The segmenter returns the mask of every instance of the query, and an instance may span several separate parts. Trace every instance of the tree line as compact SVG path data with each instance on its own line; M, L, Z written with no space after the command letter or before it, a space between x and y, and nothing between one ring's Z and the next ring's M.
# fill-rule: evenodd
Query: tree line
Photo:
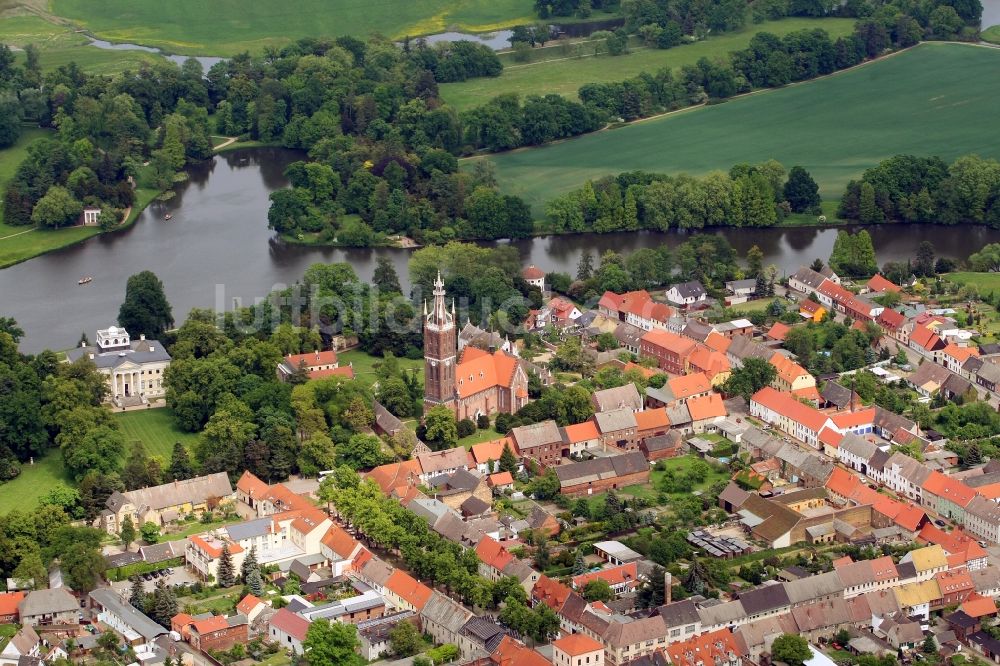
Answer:
M975 155L961 156L949 165L939 157L921 157L910 155L896 155L865 171L860 179L850 181L841 200L838 216L864 223L875 223L887 221L949 224L985 224L993 228L1000 228L1000 162Z
M546 208L548 230L556 233L575 232L609 232L648 229L663 231L671 228L696 229L712 226L773 226L791 212L817 211L819 204L818 186L802 167L794 167L788 176L780 163L771 160L758 165L740 164L731 168L729 172L715 172L703 177L677 176L639 172L628 172L594 181L587 181L583 187L550 201Z

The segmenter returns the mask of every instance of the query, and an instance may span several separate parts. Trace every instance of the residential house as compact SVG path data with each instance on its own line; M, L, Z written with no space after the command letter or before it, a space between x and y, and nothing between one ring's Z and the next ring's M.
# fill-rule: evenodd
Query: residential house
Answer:
M743 651L735 637L730 629L726 628L702 634L684 641L667 646L665 650L669 663L675 666L743 666Z
M54 625L78 625L80 620L80 605L76 598L64 587L29 591L18 605L18 612L22 626L32 627Z
M638 450L620 455L564 464L555 468L556 474L560 481L560 493L566 495L588 495L648 482L650 466L643 453Z
M815 448L820 449L819 432L830 423L829 417L816 409L800 402L790 393L778 391L772 387L765 387L753 395L750 402L750 415L763 420L789 435Z
M548 420L535 424L516 427L512 429L510 434L518 451L522 458L531 458L546 466L559 464L562 457L563 443L562 436L554 420Z
M964 528L969 532L986 541L993 543L1000 543L1000 506L997 502L991 501L980 496L975 496L965 508L965 517Z
M290 651L298 655L304 654L303 643L305 641L310 622L301 616L285 608L281 608L268 620L268 630L267 635L270 642L278 645L281 649Z
M89 593L90 602L97 608L97 619L123 637L128 645L132 646L136 652L152 652L155 648L154 640L168 633L166 629L135 608L120 594L109 588L99 588Z
M683 307L690 307L703 302L707 299L707 293L703 285L697 281L692 281L673 285L666 291L666 297L669 302Z
M660 388L647 387L645 391L647 407L665 407L670 408L685 404L690 399L709 395L712 391L712 383L706 374L702 372L697 372L687 375L669 378Z
M246 617L249 624L251 624L268 608L268 604L251 594L247 594L236 606L236 612Z
M824 306L809 298L802 300L799 304L799 315L806 320L816 323L821 323L829 311Z
M604 645L590 637L583 634L569 634L552 641L552 666L604 666Z
M0 624L18 624L18 606L25 596L25 592L21 591L14 591L16 592L0 593Z
M947 557L942 547L934 544L908 552L899 561L900 565L910 563L914 566L916 582L921 582L929 580L948 569Z
M787 356L776 352L769 360L770 364L776 368L776 378L772 381L771 386L780 391L793 392L817 386L814 377L807 370Z
M461 629L475 615L463 606L440 592L434 591L418 613L418 619L423 632L430 635L436 644L450 643L459 647L461 657L466 660L472 656L475 646L468 637L461 634Z
M636 425L636 438L641 449L643 441L649 438L666 435L670 428L670 424L664 407L659 407L635 413Z
M490 474L496 471L496 466L502 455L505 447L509 447L514 455L520 460L521 456L512 437L506 437L472 445L469 450L471 461L476 471L481 474ZM519 461L519 471L524 468Z
M590 581L602 580L608 583L614 593L620 596L635 591L639 584L638 566L636 562L607 568L573 577L571 581L573 589L582 590Z
M634 383L628 383L623 386L600 390L594 392L591 399L595 412L602 412L625 408L631 409L635 413L643 410L643 402Z
M336 352L332 350L321 351L317 350L315 352L299 354L288 354L277 366L277 374L280 381L287 382L297 373L304 373L310 379L316 379L334 376L342 376L353 380L354 373L351 365L341 367Z
M620 666L635 659L649 655L658 649L666 648L666 637L667 631L664 619L658 615L629 622L612 622L605 633L603 638L605 649L605 663L612 666Z
M879 324L887 335L901 344L907 347L909 340L910 328L906 326L906 317L902 314L890 308L884 308L882 312L876 317L876 323Z
M611 445L623 450L635 450L638 446L637 430L638 426L636 415L629 407L605 412L598 412L593 415L592 419L595 424L600 435L601 444Z
M551 320L554 325L561 328L574 324L577 319L582 316L582 312L570 301L561 297L557 297L550 300L548 305L551 315Z
M726 351L726 355L733 368L739 368L743 366L743 361L747 358L758 358L767 361L773 356L774 352L770 347L761 344L755 341L749 336L737 335L732 338L732 341Z
M690 399L686 404L691 420L691 429L694 433L698 433L714 431L719 421L723 420L728 414L727 410L720 394L714 393L709 395Z
M209 509L213 509L223 502L233 499L233 489L226 472L221 472L185 480L178 480L162 485L124 492L114 491L106 501L106 507L99 516L99 526L110 534L119 534L124 517L129 517L136 528L148 521L160 526L190 515L197 516Z
M30 663L30 658L40 656L41 641L38 635L30 625L26 625L17 631L8 641L0 653L0 666L18 666L23 663Z
M922 495L922 504L942 516L950 519L959 524L964 524L965 510L976 494L974 490L960 481L937 471L932 471L924 481Z
M882 294L889 292L894 293L899 293L903 290L899 286L891 282L880 274L876 274L866 283L866 290L871 293Z
M640 354L644 357L650 357L656 359L659 368L667 372L678 375L687 374L689 358L696 346L695 342L671 332L660 330L652 330L643 335L640 342Z
M562 452L564 457L576 456L589 449L595 449L601 447L601 436L596 424L592 419L584 422L567 426L559 429L562 435L564 447Z
M807 295L814 293L826 279L822 274L806 267L802 267L788 278L788 285L791 289Z
M420 471L418 477L422 483L427 483L430 479L443 475L451 475L461 470L467 469L468 463L468 454L465 448L460 446L454 448L420 454L415 456L420 466Z

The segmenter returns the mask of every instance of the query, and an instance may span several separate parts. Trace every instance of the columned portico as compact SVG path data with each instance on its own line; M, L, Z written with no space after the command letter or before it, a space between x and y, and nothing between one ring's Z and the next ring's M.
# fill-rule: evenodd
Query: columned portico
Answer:
M165 394L164 377L171 360L170 356L158 341L145 339L144 335L134 342L124 329L113 326L97 332L97 344L93 346L82 346L68 352L66 362L72 362L82 357L91 360L108 379L108 399L118 406L128 406L145 403L160 398Z

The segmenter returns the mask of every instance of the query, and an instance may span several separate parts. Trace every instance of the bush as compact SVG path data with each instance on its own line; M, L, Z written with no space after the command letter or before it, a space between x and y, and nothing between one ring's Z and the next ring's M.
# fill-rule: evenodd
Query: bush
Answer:
M480 415L477 419L476 424L479 430L488 429L490 426L490 422L488 416L484 415Z
M460 420L457 424L457 433L459 438L467 437L474 434L477 431L476 424L471 420L467 418Z

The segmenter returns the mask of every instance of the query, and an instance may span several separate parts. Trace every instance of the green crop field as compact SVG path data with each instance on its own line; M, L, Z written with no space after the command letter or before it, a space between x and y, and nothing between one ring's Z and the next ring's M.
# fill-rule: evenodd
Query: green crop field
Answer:
M1000 158L1000 144L987 140L982 120L1000 115L1000 52L990 48L967 45L927 43L901 54L823 79L741 97L723 104L693 109L550 145L489 156L496 166L500 185L507 192L524 197L540 215L545 202L591 179L630 170L698 175L744 162L755 163L775 158L787 167L802 165L818 180L823 198L838 199L848 181L883 159L899 153L937 155L947 160L970 153Z
M348 35L362 37L375 32L392 38L428 34L454 28L469 31L486 31L535 20L531 0L300 0L289 2L281 0L215 0L211 3L200 0L101 0L52 0L51 10L105 39L160 47L172 53L200 55L231 55L247 49L258 53L266 46L281 46L297 38Z
M164 62L162 56L153 53L138 51L104 50L91 46L87 37L68 26L57 23L33 14L8 15L0 19L0 42L19 48L31 43L38 47L41 66L46 71L74 62L86 71L102 74L109 74L137 68L144 63L159 61Z
M169 407L128 412L117 412L115 416L127 442L142 441L149 455L160 457L166 464L170 461L174 443L179 441L191 451L199 438L196 434L184 432L177 428L173 419L172 411Z
M725 34L694 43L665 50L650 48L639 48L626 55L613 57L606 55L582 57L565 57L560 46L545 47L544 52L551 52L550 59L528 64L518 64L505 57L503 74L496 78L476 78L464 82L443 84L438 88L443 99L460 110L479 105L500 94L514 92L524 95L557 93L575 99L579 88L586 83L619 81L645 72L653 73L665 67L677 69L685 65L696 63L702 57L714 58L726 56L729 52L745 48L754 34L765 30L780 36L802 29L823 28L834 38L853 32L854 19L826 18L822 19L791 18L752 25L739 32Z

